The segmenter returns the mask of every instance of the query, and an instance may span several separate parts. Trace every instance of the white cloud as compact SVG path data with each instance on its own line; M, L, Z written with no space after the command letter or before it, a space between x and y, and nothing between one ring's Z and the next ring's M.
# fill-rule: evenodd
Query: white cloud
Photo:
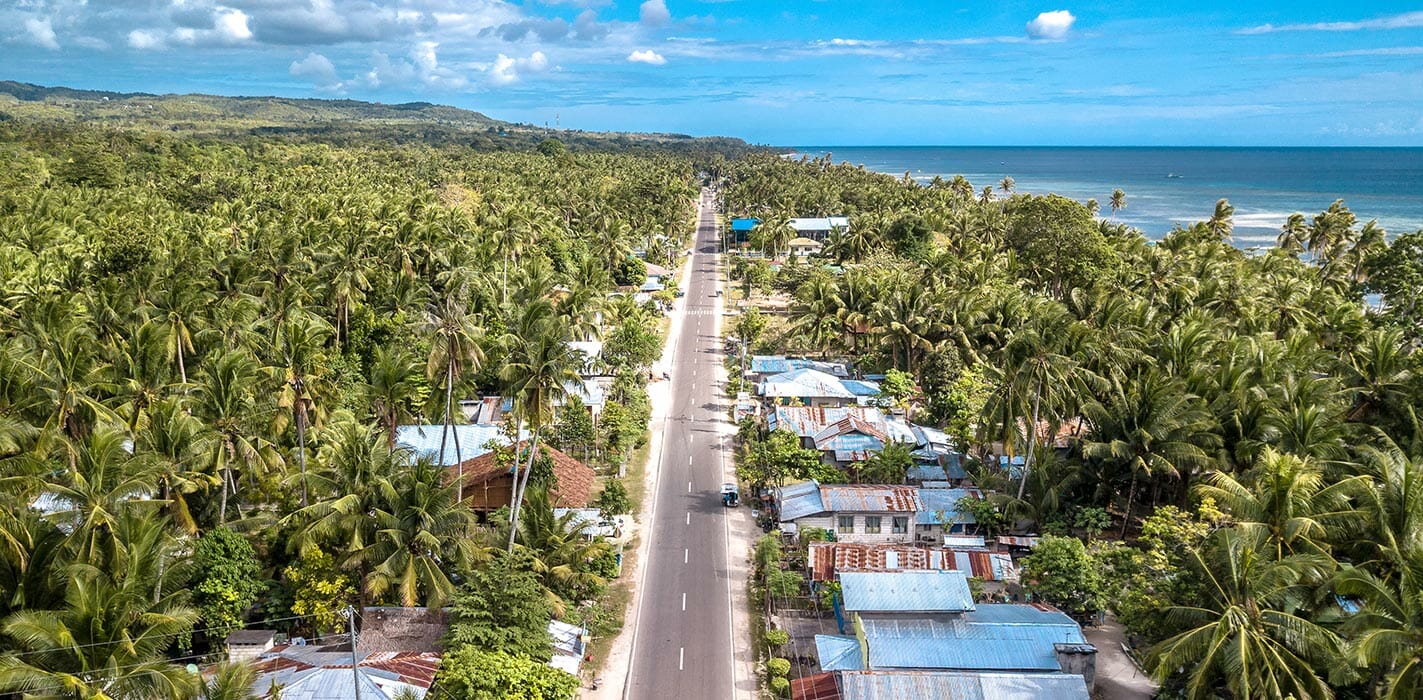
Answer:
M331 87L339 84L335 68L331 61L322 54L312 52L299 61L294 61L289 68L289 74L294 77L308 80L320 87Z
M229 43L238 43L251 39L252 33L248 25L248 16L240 10L232 9L226 9L219 12L215 17L214 28L218 38Z
M372 89L382 87L399 88L424 86L428 87L457 88L465 86L468 82L464 76L453 70L440 64L437 54L438 43L431 41L422 41L411 47L406 58L392 58L379 50L372 54L372 68L357 80ZM344 88L346 84L342 83L339 87Z
M661 27L671 20L671 16L664 0L647 0L641 3L639 11L640 21L645 25L652 27Z
M656 51L650 50L636 50L629 54L626 59L628 62L639 63L643 63L651 65L664 65L668 61Z
M32 17L26 19L24 24L26 32L32 42L44 48L57 51L60 47L49 18L36 18Z
M1289 24L1281 25L1266 24L1239 30L1237 34L1260 34L1295 31L1328 31L1332 32L1349 31L1418 28L1423 27L1423 11L1414 11L1405 13L1367 20Z
M164 48L166 44L164 37L160 32L149 30L132 30L127 37L127 43L132 48L140 50L151 50Z
M512 58L502 53L498 54L497 58L487 72L491 83L497 85L507 85L517 82L523 74L543 72L550 65L546 56L542 51L535 51L527 58Z
M1041 13L1026 25L1027 33L1034 39L1060 40L1066 37L1076 18L1067 10L1056 10Z

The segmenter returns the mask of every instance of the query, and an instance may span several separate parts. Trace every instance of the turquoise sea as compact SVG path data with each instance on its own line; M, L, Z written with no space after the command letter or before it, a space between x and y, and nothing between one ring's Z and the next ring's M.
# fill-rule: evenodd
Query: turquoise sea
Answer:
M1006 176L1014 177L1017 192L1055 193L1081 200L1098 199L1104 218L1112 216L1107 204L1113 189L1123 189L1128 205L1114 217L1157 240L1176 224L1208 219L1218 199L1227 198L1235 207L1236 244L1245 247L1272 245L1287 216L1295 211L1311 216L1340 198L1364 221L1375 218L1391 235L1423 229L1423 148L1154 148L948 147L814 147L797 147L796 152L818 157L830 152L831 158L902 177L906 172L919 181L964 174L979 190L986 185L996 186Z

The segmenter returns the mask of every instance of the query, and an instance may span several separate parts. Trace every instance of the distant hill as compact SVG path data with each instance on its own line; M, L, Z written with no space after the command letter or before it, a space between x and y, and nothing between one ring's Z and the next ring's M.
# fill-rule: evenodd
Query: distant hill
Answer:
M420 141L436 144L460 143L480 147L522 147L555 136L573 148L613 149L646 148L719 152L729 156L755 149L742 140L721 137L697 138L681 134L598 132L549 129L497 120L475 111L424 102L385 104L343 99L314 99L271 97L229 97L200 94L164 95L114 92L42 86L12 81L0 81L0 119L14 118L53 123L80 123L122 129L144 129L212 136L282 136L300 140L343 142L372 139L400 142Z

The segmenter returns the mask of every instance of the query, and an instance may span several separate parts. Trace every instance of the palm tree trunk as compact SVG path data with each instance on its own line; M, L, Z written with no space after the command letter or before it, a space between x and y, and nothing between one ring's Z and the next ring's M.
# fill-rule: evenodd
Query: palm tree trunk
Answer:
M1037 440L1036 431L1040 414L1040 405L1043 388L1040 380L1034 397L1032 421L1026 431L1028 441L1028 449L1020 482L1017 498L1022 501L1025 493L1027 478L1032 467Z
M447 363L446 374L446 397L444 411L444 421L440 445L439 460L444 461L446 443L452 431L452 419L451 408L453 388L453 359ZM457 443L456 447L457 455L457 501L463 501L463 466L459 458L459 449Z
M537 452L541 426L535 425L528 460L521 480L516 480L515 487L516 495L514 508L511 513L510 533L506 552L511 553L518 527L519 512L529 476L532 470L532 465ZM522 481L522 486L517 482Z
M181 336L177 340L176 346L177 348L177 357L180 370L180 376L181 380L185 386L184 393L187 391L186 386L188 382L183 351L183 344Z
M301 504L303 508L308 505L307 472L307 467L305 449L305 432L306 412L303 398L298 394L294 417L296 423L298 446L298 459L300 467L301 487Z
M1134 498L1137 482L1138 472L1133 469L1131 484L1129 490L1129 498L1124 516L1124 520L1120 536L1124 540L1130 521L1134 502Z

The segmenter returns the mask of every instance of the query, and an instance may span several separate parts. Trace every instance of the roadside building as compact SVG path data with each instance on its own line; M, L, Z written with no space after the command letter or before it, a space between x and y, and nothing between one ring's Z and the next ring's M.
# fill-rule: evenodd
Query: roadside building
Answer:
M395 700L399 698L424 698L432 684L441 659L438 653L404 652L356 653L357 664L353 670L350 645L333 646L282 645L272 649L253 663L258 676L252 688L254 694L262 699L345 700L359 696L364 700Z
M784 531L794 532L807 527L823 528L832 532L837 541L877 544L912 544L919 538L931 538L936 545L945 534L960 532L974 521L972 514L958 512L957 501L964 496L982 497L975 489L928 489L906 486L819 484L812 480L777 489L780 528ZM929 491L945 492L929 494L927 507L924 494Z
M829 217L802 217L790 219L787 224L796 231L797 236L819 242L823 242L834 231L847 231L850 227L849 217L841 216L831 216Z
M1095 674L1095 647L1087 643L1079 625L1065 614L1048 605L976 604L972 599L965 572L957 570L840 573L841 595L836 604L842 635L816 635L817 649L840 671L966 671L1078 676L1090 692ZM850 642L858 644L858 657L847 649Z
M816 407L831 407L861 405L869 405L879 394L879 384L861 380L843 379L814 369L802 368L767 377L758 384L758 394L770 405L802 405Z
M396 429L396 446L411 450L418 457L429 459L441 466L454 466L460 462L479 457L489 452L487 445L491 443L503 446L509 445L512 441L503 433L501 424L495 423L454 424L447 429L441 424L403 425ZM479 410L485 410L481 400Z
M934 698L954 700L1088 700L1091 696L1083 677L1075 674L1049 674L993 672L932 671L835 670L793 680L791 684L791 700L903 700L909 698Z
M843 379L850 377L848 368L844 363L797 358L790 358L780 355L752 355L749 359L749 363L745 377L754 383L758 383L771 376L788 372L798 369L813 369Z
M754 230L755 226L761 223L760 218L735 218L731 220L730 237L731 245L738 246L749 244L750 233Z
M807 567L812 583L836 581L841 573L909 571L918 570L956 570L986 582L1017 581L1019 571L1007 553L989 551L980 541L978 547L928 547L888 544L876 545L847 542L813 542L809 544Z
M481 513L491 512L510 503L513 489L513 461L503 450L496 452L487 452L463 463L464 493L465 501L474 510ZM537 447L543 455L553 462L554 481L549 492L551 506L580 508L589 504L596 475L592 468L563 452L545 444L541 444ZM449 471L450 480L456 479L456 471L452 466ZM528 444L526 440L518 446L518 451L524 451Z
M812 239L798 236L790 241L788 244L789 255L794 258L804 259L818 255L822 252L823 244L819 241Z

